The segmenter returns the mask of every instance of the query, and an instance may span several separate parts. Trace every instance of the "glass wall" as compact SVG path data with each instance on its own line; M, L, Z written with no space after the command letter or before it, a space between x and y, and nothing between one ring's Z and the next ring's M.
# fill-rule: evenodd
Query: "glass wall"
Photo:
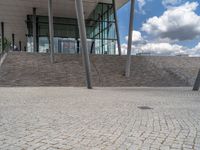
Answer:
M117 41L115 29L115 23L113 11L113 5L109 4L99 3L86 21L87 36L88 42L88 49L90 53L99 54L108 54L112 55L116 54L116 41ZM81 52L81 48L80 44L78 26L77 20L72 18L66 18L54 17L54 34L55 52L60 53L64 53L73 54ZM49 32L48 25L48 16L37 16L37 38L38 52L47 53L49 48L49 40L48 36ZM27 48L29 52L33 51L32 32L32 15L28 15L27 18L28 36L27 34L28 41Z

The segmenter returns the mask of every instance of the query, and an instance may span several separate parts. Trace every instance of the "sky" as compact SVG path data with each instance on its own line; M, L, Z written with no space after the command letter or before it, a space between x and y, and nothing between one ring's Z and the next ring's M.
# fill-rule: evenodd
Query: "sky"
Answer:
M136 0L135 5L135 12L134 27L132 45L132 54L141 53L150 53L153 55L167 55L171 56L183 54L187 54L190 56L200 56L200 1L194 0ZM121 44L123 54L126 54L127 48L128 30L129 26L130 2L119 9L118 14L119 25Z

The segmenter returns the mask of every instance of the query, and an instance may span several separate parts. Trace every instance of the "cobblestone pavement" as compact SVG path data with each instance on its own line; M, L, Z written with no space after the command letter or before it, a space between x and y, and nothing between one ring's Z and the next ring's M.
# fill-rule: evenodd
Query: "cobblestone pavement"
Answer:
M34 149L43 150L72 149L83 150L87 149L96 150L102 149L109 150L117 149L122 150L128 149L133 150L141 149L142 150L166 150L171 149L200 150L200 92L193 92L188 88L96 88L93 90L89 90L82 88L63 88L40 87L38 88L0 88L0 149L19 150L30 150ZM143 107L145 109L139 109L143 106L147 106L151 108Z

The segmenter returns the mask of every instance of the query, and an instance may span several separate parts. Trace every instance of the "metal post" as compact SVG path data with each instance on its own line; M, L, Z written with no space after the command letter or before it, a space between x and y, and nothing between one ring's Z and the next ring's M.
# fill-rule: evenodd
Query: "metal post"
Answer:
M117 38L118 48L119 55L121 55L121 46L120 39L119 30L118 21L117 12L115 0L112 0L113 2L114 13L115 25Z
M200 68L199 71L194 85L193 90L194 91L198 91L200 87Z
M49 45L50 53L51 63L54 63L54 32L53 19L52 4L52 0L48 0L48 9L49 23L49 38L50 36L49 41L50 42Z
M76 39L77 45L77 54L79 54L80 50L80 43L78 38Z
M1 22L1 47L2 53L3 53L5 49L3 48L5 48L4 45L4 22Z
M15 48L15 34L12 34L12 49L14 52Z
M76 10L77 17L79 29L80 38L81 40L82 52L83 50L82 54L85 67L86 77L87 88L90 89L92 89L91 82L91 77L90 73L91 71L90 67L90 63L88 51L87 42L86 31L84 15L83 4L82 0L75 0Z
M37 20L36 15L36 8L33 8L33 16L32 20L33 32L33 52L37 52L37 36L36 38L37 34L36 23L37 22L36 18Z
M129 32L128 43L127 56L126 71L126 77L130 77L131 63L131 56L132 42L132 36L133 26L134 16L134 12L135 0L131 0L131 4L130 15Z
M22 51L22 43L23 42L19 41L19 50Z

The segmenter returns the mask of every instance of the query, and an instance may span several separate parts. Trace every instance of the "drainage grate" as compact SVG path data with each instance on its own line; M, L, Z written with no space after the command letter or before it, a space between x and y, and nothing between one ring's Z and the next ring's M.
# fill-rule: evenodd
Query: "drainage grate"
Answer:
M142 110L149 110L153 109L153 108L146 106L139 106L138 108Z

